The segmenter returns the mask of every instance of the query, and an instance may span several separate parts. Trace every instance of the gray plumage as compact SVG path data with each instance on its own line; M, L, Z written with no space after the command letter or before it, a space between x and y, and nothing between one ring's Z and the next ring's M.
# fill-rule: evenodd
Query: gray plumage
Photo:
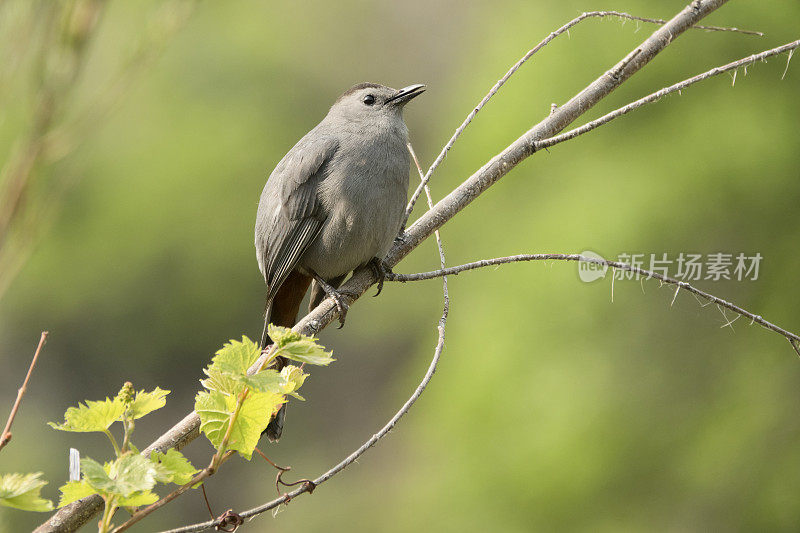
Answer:
M262 348L268 343L266 323L289 327L294 325L299 306L313 278L310 307L316 306L327 293L335 299L342 325L348 307L336 290L350 272L374 259L382 260L399 231L406 202L409 176L408 131L402 117L403 106L425 88L420 84L397 90L370 82L354 86L337 99L325 118L288 152L270 175L260 198L255 229L255 243L259 267L267 285L264 329L261 340ZM285 415L285 404L270 422L265 432L271 441L281 437ZM275 369L280 370L287 362L280 357L275 359Z
M277 165L264 187L258 207L255 231L255 243L259 267L267 285L267 322L272 302L286 278L296 269L303 274L312 277L316 275L337 287L348 273L376 258L384 257L399 230L407 198L410 160L407 149L408 131L401 114L405 103L422 92L424 86L416 85L399 90L371 83L357 85L345 92L333 105L325 118L296 144ZM312 300L321 299L321 292L316 280Z

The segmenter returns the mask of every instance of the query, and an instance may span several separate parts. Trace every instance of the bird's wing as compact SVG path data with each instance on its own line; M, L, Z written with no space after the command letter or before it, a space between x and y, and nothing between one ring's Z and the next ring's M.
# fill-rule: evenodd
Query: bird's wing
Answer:
M319 185L324 178L326 163L333 157L338 145L335 139L313 130L292 148L274 170L266 185L259 205L256 242L259 262L268 285L267 304L272 301L280 287L319 233L326 218L317 194Z

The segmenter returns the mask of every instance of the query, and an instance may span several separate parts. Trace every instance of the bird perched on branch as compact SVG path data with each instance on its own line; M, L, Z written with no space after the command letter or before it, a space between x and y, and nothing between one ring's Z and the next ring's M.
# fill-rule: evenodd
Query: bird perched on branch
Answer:
M402 114L405 104L424 91L425 85L415 84L399 90L373 83L361 83L350 88L337 99L324 119L295 145L276 166L263 189L258 207L255 230L255 245L259 267L267 285L264 329L261 340L262 349L269 343L266 324L294 327L302 300L311 284L309 309L313 309L327 296L333 299L339 312L340 326L344 325L348 305L338 289L348 274L361 266L371 264L379 278L379 290L386 272L382 260L400 229L407 199L410 159L407 149L408 133ZM272 440L277 440L281 435L285 413L285 405L264 432ZM278 370L287 363L278 360Z

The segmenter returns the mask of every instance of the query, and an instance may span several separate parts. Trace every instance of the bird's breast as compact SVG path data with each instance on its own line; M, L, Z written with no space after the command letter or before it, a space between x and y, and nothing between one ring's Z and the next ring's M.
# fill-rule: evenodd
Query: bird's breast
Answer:
M319 194L326 217L326 221L320 234L301 260L302 266L312 269L325 278L335 277L351 271L375 257L384 257L399 230L407 198L409 167L409 158L404 144L400 142L374 142L362 145L360 149L345 146L339 150L328 166L327 174L320 187Z

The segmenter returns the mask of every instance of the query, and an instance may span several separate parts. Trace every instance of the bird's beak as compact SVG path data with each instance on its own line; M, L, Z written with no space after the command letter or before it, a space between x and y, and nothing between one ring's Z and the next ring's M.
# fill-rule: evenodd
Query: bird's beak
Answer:
M386 101L387 104L391 102L395 105L404 105L424 91L426 87L424 84L415 84L403 88L398 91Z

